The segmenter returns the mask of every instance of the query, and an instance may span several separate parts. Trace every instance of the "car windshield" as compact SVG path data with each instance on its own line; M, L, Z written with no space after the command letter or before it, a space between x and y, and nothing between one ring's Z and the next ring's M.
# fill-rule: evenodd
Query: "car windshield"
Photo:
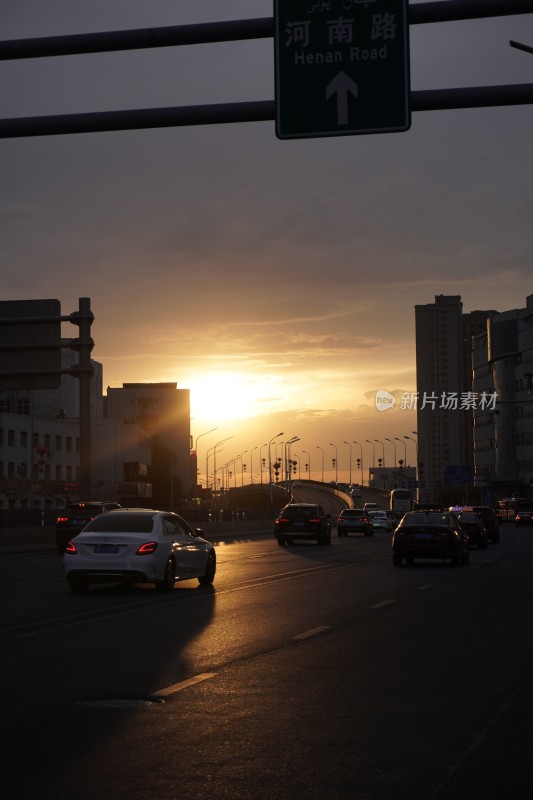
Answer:
M102 509L101 505L93 504L85 504L81 503L77 504L68 505L65 510L69 516L84 517L91 517L101 513Z
M298 518L311 519L316 519L319 515L318 508L315 506L289 506L282 510L281 516L290 519Z
M478 523L479 521L478 515L474 513L463 513L459 515L459 520L463 523Z
M449 524L449 516L450 515L436 512L430 512L426 513L410 513L406 514L402 521L402 526L421 525L426 525L445 526Z
M345 510L341 512L341 518L352 517L361 517L366 516L365 512L361 511L353 510Z
M110 512L101 514L90 522L85 528L85 532L97 532L130 533L134 532L149 533L153 530L153 514L123 513L116 513Z

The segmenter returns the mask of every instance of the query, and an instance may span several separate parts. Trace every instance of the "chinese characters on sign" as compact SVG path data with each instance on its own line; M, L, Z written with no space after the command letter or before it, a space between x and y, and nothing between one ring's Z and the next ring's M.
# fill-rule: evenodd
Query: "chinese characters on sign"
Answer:
M292 138L408 130L410 124L409 91L408 0L322 0L318 3L307 0L275 0L276 94L276 132L279 138Z

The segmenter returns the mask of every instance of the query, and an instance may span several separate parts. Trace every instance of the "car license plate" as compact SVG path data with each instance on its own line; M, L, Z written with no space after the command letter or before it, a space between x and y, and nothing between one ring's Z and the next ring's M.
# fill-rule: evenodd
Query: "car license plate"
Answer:
M94 546L94 552L102 554L115 554L119 552L119 546L110 544L98 544Z
M431 534L429 533L414 533L414 538L418 540L426 540L431 539Z
M304 527L304 522L302 521L294 521L294 527Z

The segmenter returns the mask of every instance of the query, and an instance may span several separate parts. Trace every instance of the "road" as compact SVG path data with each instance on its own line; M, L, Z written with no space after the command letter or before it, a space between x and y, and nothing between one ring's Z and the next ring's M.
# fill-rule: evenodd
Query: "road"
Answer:
M148 587L94 587L85 595L71 595L62 576L60 557L55 553L3 555L0 560L3 715L3 796L12 800L34 796L42 800L125 798L252 800L301 798L305 800L443 800L447 798L529 798L530 719L533 712L533 643L531 639L533 531L503 525L501 543L471 554L471 565L456 568L432 562L399 569L391 565L390 536L336 538L328 548L305 543L280 548L272 537L247 537L217 545L218 571L214 587L199 587L195 580L179 584L166 596Z

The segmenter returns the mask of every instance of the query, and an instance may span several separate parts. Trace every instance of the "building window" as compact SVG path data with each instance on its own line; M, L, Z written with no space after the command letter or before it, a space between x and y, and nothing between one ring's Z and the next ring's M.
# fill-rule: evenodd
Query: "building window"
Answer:
M20 443L21 447L26 448L28 445L28 433L25 431L21 431L20 434Z
M60 451L61 449L61 437L60 435L56 435L55 438L55 447L56 451Z
M15 431L10 429L9 431L8 429L8 446L14 446L15 444Z
M56 465L55 470L55 480L57 481L61 481L61 465Z
M4 443L4 432L3 428L0 428L0 445L1 447Z
M49 481L51 476L50 474L51 470L50 465L48 464L45 465L44 476L45 480Z
M72 438L71 436L67 436L66 439L66 448L67 452L71 452L72 450Z
M11 413L11 402L10 398L5 398L0 400L0 412L9 413Z
M50 434L45 434L44 437L44 446L49 450L50 450L51 442L51 438Z
M35 448L38 446L39 442L39 434L38 432L34 432L32 435L32 447Z
M14 462L8 462L8 472L7 477L10 478L14 478L15 476L15 466Z
M71 467L70 465L66 467L66 480L67 482L72 481L72 465Z
M21 463L18 468L19 477L22 479L27 479L28 475L28 467L27 463Z
M22 398L17 400L16 407L16 413L20 415L30 415L30 405L29 398Z

